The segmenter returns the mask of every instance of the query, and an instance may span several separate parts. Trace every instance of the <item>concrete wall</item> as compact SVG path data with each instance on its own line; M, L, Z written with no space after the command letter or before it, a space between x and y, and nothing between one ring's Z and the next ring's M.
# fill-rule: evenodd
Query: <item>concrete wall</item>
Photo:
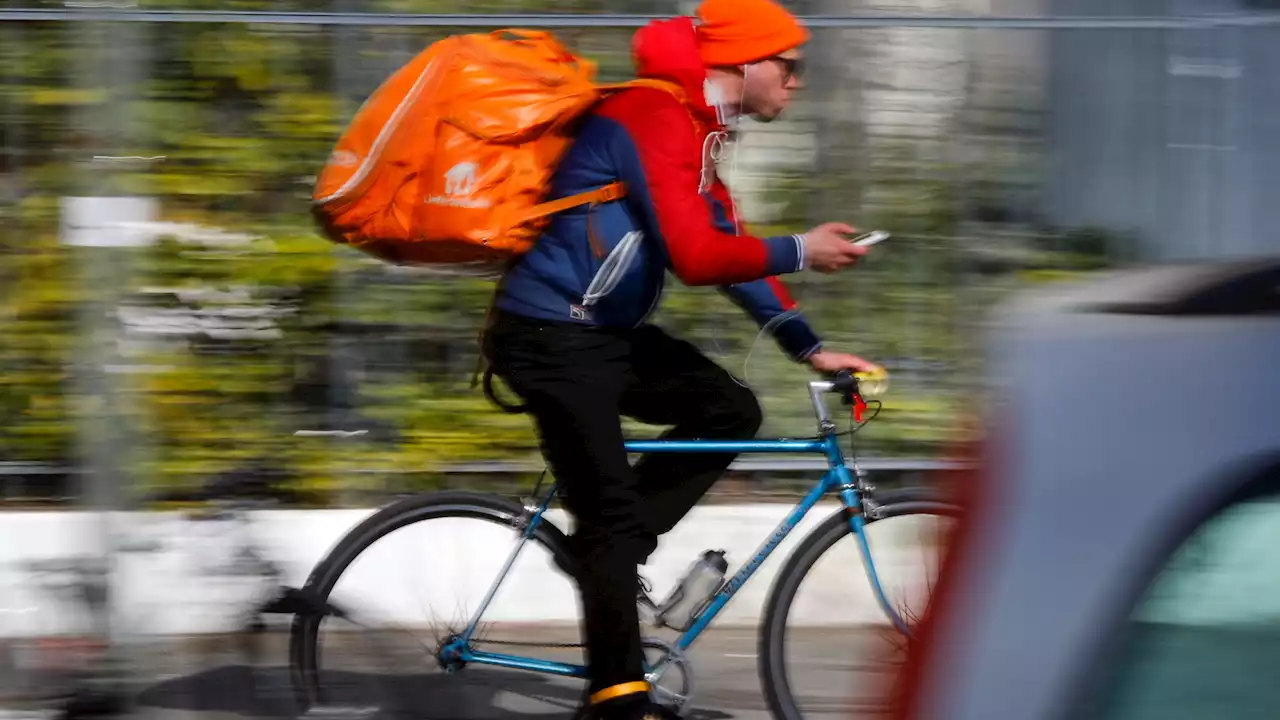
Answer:
M171 514L128 514L112 518L125 534L117 543L158 538L166 547L151 552L117 553L113 586L118 594L117 629L125 633L198 633L230 630L247 604L270 588L255 577L231 575L227 570L239 547L235 526L222 522L193 522ZM457 613L461 607L474 608L498 573L514 541L511 532L474 521L437 521L401 530L371 548L334 592L369 621L413 625L429 611ZM0 513L0 632L0 636L27 636L86 630L89 620L77 602L52 589L53 574L36 575L24 563L93 553L100 546L102 516L83 513ZM750 558L792 507L789 503L699 507L668 536L641 574L652 583L654 596L661 600L703 549L727 549L731 574ZM345 532L369 514L371 510L267 511L256 515L250 530L264 552L282 568L285 584L302 585L314 565ZM485 618L498 622L577 622L577 591L568 579L553 569L547 557L534 548L522 554ZM798 614L803 621L821 624L885 622L866 581L856 544L847 540L836 554L818 566L816 580L802 589ZM896 598L922 597L927 533L907 519L881 523L870 535L881 574ZM780 563L804 535L838 506L828 503L816 508L758 571L716 622L754 625ZM569 524L560 512L549 515L562 528ZM916 595L907 596L905 582L915 583Z
M192 522L171 514L129 514L112 518L125 534L117 542L161 539L163 550L116 554L117 630L128 634L220 632L236 628L236 616L270 587L257 579L228 571L240 545L235 527L223 522ZM367 551L367 561L353 565L335 593L367 621L413 625L427 615L476 607L513 544L510 532L471 521L434 521L427 525L401 530ZM1257 572L1280 545L1280 503L1259 503L1224 514L1179 553L1139 614L1148 620L1190 624L1257 622L1280 616L1280 574ZM33 574L23 563L89 554L100 546L102 516L70 512L24 513L0 514L0 637L34 636L87 630L88 618L78 603L50 587L58 576ZM642 573L652 584L656 598L662 598L699 554L710 547L727 549L731 574L747 561L792 507L787 504L700 506L668 536ZM265 511L255 515L250 531L261 548L282 568L285 584L301 585L315 564L342 535L372 510ZM791 624L831 625L885 622L868 585L856 544L847 541L818 565L801 592ZM535 549L521 555L486 618L494 621L540 623L577 621L577 598L574 586ZM894 599L918 609L934 569L930 567L929 528L908 518L872 525L869 534L879 575ZM810 513L721 614L716 623L755 625L779 567L802 536L837 507L826 503ZM568 523L560 511L549 515L562 528Z
M1213 30L1114 30L1053 32L1047 37L1051 61L1046 209L1054 222L1070 226L1095 225L1139 234L1151 259L1192 259L1272 254L1279 245L1273 231L1280 213L1270 196L1280 173L1278 136L1280 29L1265 27ZM1190 16L1236 15L1257 10L1241 0L1057 0L1056 11L1081 15Z

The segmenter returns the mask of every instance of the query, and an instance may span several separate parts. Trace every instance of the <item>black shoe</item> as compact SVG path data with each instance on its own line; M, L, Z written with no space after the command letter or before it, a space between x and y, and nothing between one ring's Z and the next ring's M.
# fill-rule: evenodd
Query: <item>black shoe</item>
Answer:
M654 703L643 715L641 715L642 720L684 720L675 711L668 707Z

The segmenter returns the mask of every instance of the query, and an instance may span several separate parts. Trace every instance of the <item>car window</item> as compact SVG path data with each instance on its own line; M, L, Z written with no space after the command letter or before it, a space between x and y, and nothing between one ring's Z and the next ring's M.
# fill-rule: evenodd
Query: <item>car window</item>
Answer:
M1130 617L1130 634L1120 652L1109 654L1111 664L1098 668L1097 695L1073 717L1107 720L1178 720L1280 718L1280 590L1280 495L1230 506L1197 530L1169 559Z

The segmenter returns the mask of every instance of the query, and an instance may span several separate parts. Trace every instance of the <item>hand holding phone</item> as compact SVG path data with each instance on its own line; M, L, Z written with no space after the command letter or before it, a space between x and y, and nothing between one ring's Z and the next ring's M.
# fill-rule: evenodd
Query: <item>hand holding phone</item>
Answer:
M803 247L802 253L806 267L821 273L831 273L841 268L855 263L867 250L853 245L850 238L858 230L843 223L830 222L818 226L800 236Z

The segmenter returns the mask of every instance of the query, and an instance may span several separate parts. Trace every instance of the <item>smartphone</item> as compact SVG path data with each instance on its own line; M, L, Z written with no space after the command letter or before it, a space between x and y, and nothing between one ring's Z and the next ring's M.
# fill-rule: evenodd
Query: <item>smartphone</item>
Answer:
M852 241L856 245L864 247L868 247L874 245L887 239L892 236L886 231L878 230L863 235Z

